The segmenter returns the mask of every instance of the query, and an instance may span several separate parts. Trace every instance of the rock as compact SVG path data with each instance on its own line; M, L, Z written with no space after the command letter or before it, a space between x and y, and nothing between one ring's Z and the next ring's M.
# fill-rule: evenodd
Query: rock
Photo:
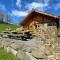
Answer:
M24 52L20 50L17 52L17 56L16 54L17 58L18 58L22 60L24 59Z
M12 48L16 50L18 50L20 47L20 45L13 43L9 46Z
M32 55L37 58L45 58L44 55L45 46L44 45L40 46L42 45L37 45L37 46L32 48Z
M10 49L12 54L14 54L16 56L17 55L17 51L15 49L11 48Z
M37 59L33 57L30 53L26 52L25 51L24 60L37 60Z

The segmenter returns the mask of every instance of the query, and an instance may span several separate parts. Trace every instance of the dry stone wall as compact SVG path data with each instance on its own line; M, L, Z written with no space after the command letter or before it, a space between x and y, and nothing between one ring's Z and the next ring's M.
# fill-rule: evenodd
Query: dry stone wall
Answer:
M37 46L32 49L32 55L37 58L41 58L47 60L60 60L60 54L59 56L60 52L60 48L57 47L60 47L58 44L57 39L57 30L56 26L49 26L46 28L43 26L41 26L39 31L37 32L36 33L36 37L37 35L36 40L37 38L36 45Z

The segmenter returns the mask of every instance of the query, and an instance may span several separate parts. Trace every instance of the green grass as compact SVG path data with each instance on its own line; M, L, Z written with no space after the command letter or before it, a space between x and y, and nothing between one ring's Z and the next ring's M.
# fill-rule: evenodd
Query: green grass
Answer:
M2 22L0 22L0 32L5 31L7 28L11 28L13 30L21 26L10 24Z
M9 53L8 53L2 48L0 48L0 60L18 60L18 58L16 58L13 54Z

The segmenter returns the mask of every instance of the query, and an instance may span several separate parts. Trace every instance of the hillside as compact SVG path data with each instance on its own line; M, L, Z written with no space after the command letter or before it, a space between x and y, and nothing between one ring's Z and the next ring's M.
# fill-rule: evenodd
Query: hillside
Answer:
M15 57L12 53L8 53L2 48L0 48L0 60L19 60L19 59Z
M3 22L0 21L0 32L5 31L7 28L11 28L13 30L19 27L18 25L15 25Z

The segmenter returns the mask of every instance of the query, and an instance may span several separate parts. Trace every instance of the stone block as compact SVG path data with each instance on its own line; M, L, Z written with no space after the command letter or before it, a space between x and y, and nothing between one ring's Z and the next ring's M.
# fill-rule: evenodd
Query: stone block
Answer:
M32 49L32 55L37 58L44 58L45 56L44 55L44 51L45 47L43 46L39 46L41 47L36 47Z
M23 51L19 50L16 55L17 57L18 58L22 60L24 60L24 55L25 53Z
M37 60L37 59L33 57L30 53L26 52L25 51L24 60Z

